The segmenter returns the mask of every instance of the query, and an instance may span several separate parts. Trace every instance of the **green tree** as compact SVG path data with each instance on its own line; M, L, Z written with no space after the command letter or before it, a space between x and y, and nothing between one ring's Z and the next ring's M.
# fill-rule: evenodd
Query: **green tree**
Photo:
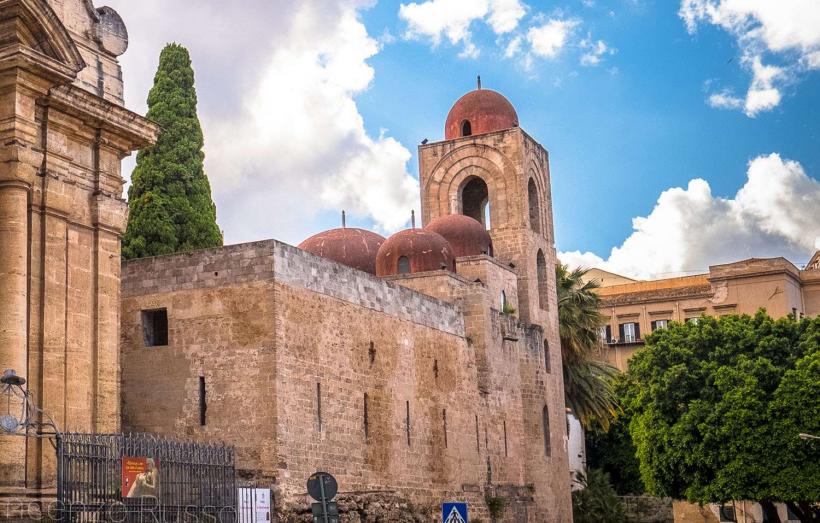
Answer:
M598 469L589 469L587 474L579 474L578 479L583 488L572 492L573 519L575 523L625 523L627 519L619 498L610 483L608 474Z
M622 400L628 397L634 384L629 381L626 374L621 374L614 380L614 385L617 396L621 402L622 407L614 421L610 424L608 430L594 430L586 432L587 467L600 469L608 474L616 491L620 495L636 495L643 494L646 490L642 481L635 447L629 432L629 426L632 415L627 403Z
M777 520L773 502L786 502L802 521L816 521L820 513L813 503L820 499L820 446L797 438L800 432L820 433L820 318L796 320L792 317L774 320L761 311L754 316L728 316L717 319L702 317L698 323L670 324L669 328L650 334L645 347L630 360L629 379L638 384L627 401L634 414L630 423L630 432L637 451L642 478L650 493L703 503L746 499L759 501L772 522Z
M223 238L216 222L216 209L211 197L211 188L204 171L203 135L196 110L197 100L194 84L194 74L188 52L182 45L170 44L161 51L158 69L149 95L147 117L161 126L162 130L156 144L139 152L128 194L130 213L122 249L125 259L166 254L223 245Z
M582 269L569 270L566 265L556 265L559 327L562 354L566 405L570 408L586 430L600 427L605 431L617 413L617 400L612 381L618 373L617 369L599 359L601 348L599 331L602 319L599 313L599 298L595 291L599 284L593 281L584 282L584 277L587 271Z

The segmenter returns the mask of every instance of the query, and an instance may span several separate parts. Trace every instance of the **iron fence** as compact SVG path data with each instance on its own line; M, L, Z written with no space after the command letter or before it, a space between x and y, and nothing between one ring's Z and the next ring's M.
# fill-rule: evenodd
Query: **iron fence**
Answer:
M175 441L149 434L90 434L64 433L57 437L58 471L56 517L63 522L86 522L109 521L116 523L162 522L205 522L236 523L236 482L234 448L229 446Z

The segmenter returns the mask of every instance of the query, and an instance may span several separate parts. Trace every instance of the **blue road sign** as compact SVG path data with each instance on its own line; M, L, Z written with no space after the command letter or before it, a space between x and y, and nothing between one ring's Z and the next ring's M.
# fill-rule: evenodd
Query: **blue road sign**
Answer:
M467 503L461 502L447 502L442 504L442 523L468 523L468 514Z

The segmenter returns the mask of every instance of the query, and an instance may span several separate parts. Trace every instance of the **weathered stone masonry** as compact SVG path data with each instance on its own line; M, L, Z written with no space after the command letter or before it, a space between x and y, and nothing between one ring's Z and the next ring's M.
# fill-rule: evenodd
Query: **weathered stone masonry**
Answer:
M122 106L122 83L117 57L124 52L128 41L120 17L110 8L95 9L89 0L0 0L0 369L13 369L26 378L39 406L52 415L61 430L106 432L119 429L119 305L120 237L126 224L127 206L121 198L120 160L133 150L151 144L160 129ZM55 483L55 455L50 445L41 439L0 436L0 512L11 499L26 503L53 496Z
M337 476L345 492L394 492L418 504L431 505L437 500L469 498L479 511L488 480L513 502L508 512L538 521L551 520L532 497L534 487L527 472L537 466L548 477L551 459L562 459L562 441L552 441L556 458L527 452L528 430L521 417L529 408L519 390L543 389L545 374L539 331L527 330L513 318L494 309L496 292L461 275L431 274L414 281L452 279L449 303L349 268L272 240L187 254L126 262L123 271L123 411L125 428L205 439L218 439L236 444L243 476L273 483L281 508L304 509L304 480L313 471L326 468ZM144 347L140 311L167 307L169 322L168 347ZM485 273L498 271L514 289L515 274L492 259L464 260ZM208 401L206 426L198 424L198 377L205 377ZM484 391L479 388L479 360L485 368ZM539 426L537 436L543 450L543 435Z

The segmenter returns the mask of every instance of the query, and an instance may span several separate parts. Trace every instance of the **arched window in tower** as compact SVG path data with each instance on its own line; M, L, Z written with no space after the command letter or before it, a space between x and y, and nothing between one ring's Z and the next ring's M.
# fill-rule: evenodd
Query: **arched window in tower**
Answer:
M536 267L537 271L537 281L538 287L539 307L543 310L548 310L548 276L547 271L548 269L543 251L539 249L537 253Z
M501 311L503 312L507 310L508 306L507 298L506 294L504 290L501 291L500 301Z
M469 120L465 120L462 122L461 131L462 131L461 135L462 137L471 136L472 134L471 124Z
M541 216L539 194L534 180L530 177L528 184L529 217L531 229L537 233L540 233L541 229Z
M549 414L548 407L545 405L542 410L542 417L544 440L544 444L545 454L547 457L551 456L550 426L549 425Z
M460 194L461 198L461 208L462 214L473 218L481 223L488 229L490 228L490 215L489 194L488 187L485 181L478 177L472 177L462 186Z
M410 274L410 262L408 256L402 256L398 259L397 266L397 274Z

